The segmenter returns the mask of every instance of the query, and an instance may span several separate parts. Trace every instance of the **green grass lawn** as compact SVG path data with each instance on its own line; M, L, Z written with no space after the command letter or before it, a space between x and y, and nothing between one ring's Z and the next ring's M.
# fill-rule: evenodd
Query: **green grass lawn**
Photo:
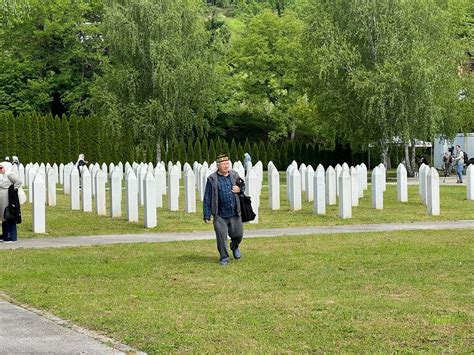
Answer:
M220 353L224 352L253 353L310 352L433 352L472 353L474 349L472 334L473 318L473 230L376 233L247 239L242 245L243 259L224 268L217 265L217 254L213 241L204 241L102 246L60 249L0 251L0 289L19 301L48 311L86 327L103 333L148 353L175 352Z
M450 220L474 219L474 201L466 201L465 187L457 186L441 186L441 216L434 217L427 215L426 208L421 202L418 193L418 186L409 186L409 203L397 203L395 185L388 185L384 198L384 210L374 210L371 206L371 190L365 191L365 197L360 200L360 207L353 207L353 218L344 220L337 217L338 211L338 206L328 206L326 216L318 216L313 213L313 203L303 202L303 209L295 212L290 210L286 197L286 187L281 187L281 209L277 211L271 211L268 206L268 187L263 187L262 191L258 224L246 224L246 228L269 228L307 226L326 226L330 225L380 223ZM100 217L93 213L87 213L69 210L69 196L58 192L58 205L54 207L47 207L46 215L47 222L45 235L33 235L32 228L31 205L26 203L23 207L23 224L19 226L19 237L24 238L50 236L63 236L109 234L121 234L155 232L184 232L212 230L212 226L206 225L202 222L202 202L197 202L197 214L184 214L184 193L182 188L180 199L180 212L171 212L164 208L158 209L158 226L153 229L145 229L143 222L143 208L140 208L140 223L128 223L125 218L125 202L123 202L122 218L113 219L104 216ZM166 196L163 205L167 206Z

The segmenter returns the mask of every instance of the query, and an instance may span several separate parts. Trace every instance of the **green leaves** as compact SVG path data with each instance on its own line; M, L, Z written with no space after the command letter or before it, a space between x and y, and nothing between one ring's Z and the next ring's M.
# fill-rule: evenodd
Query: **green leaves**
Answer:
M459 105L456 96L463 80L457 74L457 65L464 55L452 25L461 23L460 8L466 9L467 2L462 0L447 2L428 0L413 2L379 2L339 1L331 3L322 0L311 2L305 13L306 28L304 38L308 42L307 53L307 76L305 82L311 95L310 100L316 102L320 117L332 117L332 125L337 126L338 135L353 147L362 147L369 143L387 144L394 137L401 137L407 142L413 139L431 140L436 133L455 133L444 124L447 119L453 122L460 122L453 114ZM454 124L455 130L459 131L460 124Z
M214 83L214 76L208 43L209 39L204 27L196 1L182 0L171 2L143 0L139 1L109 1L103 25L104 38L109 52L109 62L104 71L104 75L98 79L94 86L95 106L99 111L110 116L111 120L120 125L127 124L133 128L135 143L140 144L149 144L162 139L172 139L200 133L207 127L205 117L213 115Z
M87 113L86 101L89 96L89 87L94 75L100 72L99 66L104 56L102 40L97 30L97 23L93 20L101 17L101 5L86 0L76 1L55 0L47 2L31 0L25 2L11 1L0 3L0 13L7 15L1 18L2 24L0 35L0 49L2 53L0 60L0 77L2 84L0 91L0 110L9 110L15 113L33 111L57 114L72 112Z
M294 14L287 12L281 17L268 10L260 13L251 19L242 35L235 39L231 56L234 69L233 74L240 83L241 91L239 100L234 103L264 122L270 140L277 141L283 138L293 136L296 128L300 123L296 102L304 96L304 92L298 84L298 74L302 52L302 45L300 39L303 29L303 24Z

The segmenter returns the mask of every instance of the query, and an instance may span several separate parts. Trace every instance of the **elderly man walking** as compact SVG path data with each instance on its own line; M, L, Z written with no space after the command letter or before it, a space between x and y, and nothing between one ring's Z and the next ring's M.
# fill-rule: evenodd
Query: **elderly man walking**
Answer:
M213 223L216 236L217 247L220 257L220 265L225 266L229 264L229 255L227 247L227 235L231 238L230 248L235 259L240 259L241 255L239 247L243 237L243 226L240 215L240 201L238 195L243 193L245 188L245 184L236 171L230 169L230 162L227 155L219 155L216 160L217 164L217 171L212 174L208 177L204 195L203 208L203 218L205 223L210 223L210 217L213 216Z

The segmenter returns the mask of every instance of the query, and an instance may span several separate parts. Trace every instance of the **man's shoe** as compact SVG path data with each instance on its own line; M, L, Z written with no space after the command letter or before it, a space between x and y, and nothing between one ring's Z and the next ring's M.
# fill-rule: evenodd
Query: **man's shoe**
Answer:
M8 240L6 241L3 242L5 243L14 243L17 241Z
M241 258L241 254L239 249L238 248L234 250L233 249L233 253L234 259L239 259Z
M222 266L227 266L229 263L229 259L223 259L219 261L219 264Z

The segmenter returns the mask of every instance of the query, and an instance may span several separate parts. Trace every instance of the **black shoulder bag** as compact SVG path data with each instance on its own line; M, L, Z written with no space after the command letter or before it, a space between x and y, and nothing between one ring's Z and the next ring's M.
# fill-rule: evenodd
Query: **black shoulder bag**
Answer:
M247 222L252 221L255 219L256 215L253 210L251 203L251 198L240 192L239 196L241 213L241 218L242 222ZM243 180L240 178L239 177L238 186L241 187L243 183Z

